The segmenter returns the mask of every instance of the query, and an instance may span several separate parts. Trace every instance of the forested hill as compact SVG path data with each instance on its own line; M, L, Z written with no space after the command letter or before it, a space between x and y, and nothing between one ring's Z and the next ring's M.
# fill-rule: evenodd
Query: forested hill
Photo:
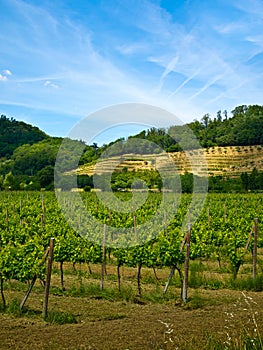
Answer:
M221 146L244 146L259 145L263 143L263 106L255 105L248 106L244 105L235 108L232 112L232 117L229 119L225 110L222 116L221 110L217 112L217 116L212 119L207 113L201 120L201 122L195 121L189 124L189 126L193 131L199 140L202 147Z
M200 121L196 120L183 126L171 126L168 130L163 128L146 130L136 135L130 136L127 140L137 137L150 141L154 144L158 145L167 152L181 151L179 144L182 136L187 134L187 130L191 129L198 140L201 146L206 148L216 146L244 146L259 145L263 144L263 106L255 105L243 105L237 107L232 111L229 117L227 111L218 111L216 116L213 117L208 114L204 115ZM32 145L43 140L48 139L52 142L52 138L36 127L14 119L9 119L5 116L1 114L0 121L0 158L10 158L17 147L26 144ZM92 147L88 151L84 158L86 163L97 158ZM103 145L101 149L96 149L97 155L106 148L121 140L124 141L124 139L114 140L108 145ZM120 142L117 148L121 153L125 152L125 147L130 148L127 143L123 142L120 150ZM156 151L150 147L147 151L147 154ZM188 149L193 147L189 137Z
M17 147L25 144L29 144L31 145L45 139L50 137L38 128L29 124L25 123L21 121L17 121L13 118L9 119L5 115L1 115L0 120L0 158L4 157L5 158L10 158Z
M140 148L140 152L145 154L160 153L162 149L170 153L180 151L184 135L187 141L183 146L184 150L195 148L196 142L192 142L193 138L189 130L193 131L201 146L207 148L206 155L209 159L208 163L210 176L224 175L230 177L234 175L239 176L243 173L252 173L254 168L261 172L263 161L261 157L263 138L263 106L255 105L248 106L244 105L235 108L229 117L227 112L218 111L216 116L204 115L201 119L182 126L171 126L168 130L163 128L146 130L136 135L112 141L110 144L99 147L96 143L86 146L78 164L87 169L95 163L106 148L109 157L121 154L130 154L134 149L132 140L136 137L151 141L143 143L146 149ZM56 157L62 138L50 137L38 128L14 119L10 119L3 115L0 118L0 189L22 189L33 190L42 188L53 189L54 169ZM79 176L81 187L92 186L92 172L86 171ZM227 146L236 146L236 157L233 149L221 149ZM184 160L182 171L189 171ZM252 146L256 145L259 147L242 148L238 146ZM224 167L222 162L215 156L224 158ZM180 157L180 153L173 153L174 157ZM72 148L75 142L84 142L82 141L72 141ZM121 175L127 178L127 173ZM121 187L118 182L117 188ZM235 175L233 169L237 170ZM259 182L263 183L260 178Z
M226 111L218 111L216 116L212 117L208 114L204 115L200 121L196 120L183 126L171 126L168 130L168 135L165 129L157 129L153 128L130 137L137 137L142 138L157 144L163 149L169 152L179 151L182 149L176 141L180 142L183 137L187 138L188 144L184 145L184 149L189 148L195 148L195 141L191 142L191 135L189 135L189 128L191 129L198 140L201 146L206 148L216 146L244 146L259 145L263 143L263 106L255 105L243 105L237 107L232 111L230 117Z

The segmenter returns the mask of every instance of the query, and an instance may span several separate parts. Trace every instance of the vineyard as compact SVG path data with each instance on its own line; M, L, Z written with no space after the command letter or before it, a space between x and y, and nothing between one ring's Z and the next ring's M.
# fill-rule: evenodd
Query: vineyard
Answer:
M175 161L178 167L178 171L182 174L186 171L199 175L205 175L206 171L212 176L233 176L233 175L237 176L244 172L251 173L256 164L258 171L262 171L262 149L260 145L255 146L230 146L220 147L218 146L206 148L203 154L203 150L182 152L173 152L169 154ZM130 170L151 170L154 168L150 161L153 157L153 155L145 155L141 156L142 159L137 159L135 154L130 155L131 159L123 162L122 165L126 167ZM201 169L198 164L190 165L189 156L195 153L201 157L204 154L207 164L207 169ZM82 175L93 175L95 164L83 164L77 170L77 174ZM107 172L111 165L112 160L106 159L102 162L100 169L101 172ZM157 163L162 163L163 154L156 154L154 157Z
M262 214L263 208L263 196L259 194L208 194L201 211L195 213L195 205L198 206L199 196L193 201L192 194L171 197L169 205L162 206L162 194L150 192L144 204L135 206L133 211L120 211L120 207L109 209L103 203L102 198L93 193L81 193L81 202L87 211L87 215L67 196L62 193L60 200L73 219L72 223L63 216L54 192L0 192L0 250L1 308L3 312L12 302L12 283L22 285L22 290L26 290L29 283L36 277L39 282L38 289L44 289L46 274L46 266L43 259L51 238L54 237L54 274L51 285L55 283L56 293L66 296L72 279L69 270L78 277L74 284L79 283L83 291L93 285L93 298L102 298L101 292L109 288L115 296L125 292L131 285L136 296L133 300L144 302L151 287L152 299L179 301L182 291L186 247L183 244L189 223L191 223L190 264L189 287L195 289L200 287L210 290L228 288L232 289L239 288L262 292L263 256ZM131 193L118 193L118 202L124 205L131 197ZM166 297L163 291L171 271L175 273ZM258 232L257 249L257 265L253 267L255 249L254 242L255 232ZM151 219L158 211L158 218L150 224ZM88 224L90 217L97 219L94 223ZM18 296L23 299L23 293ZM191 292L189 301L191 305ZM127 237L123 239L125 232Z

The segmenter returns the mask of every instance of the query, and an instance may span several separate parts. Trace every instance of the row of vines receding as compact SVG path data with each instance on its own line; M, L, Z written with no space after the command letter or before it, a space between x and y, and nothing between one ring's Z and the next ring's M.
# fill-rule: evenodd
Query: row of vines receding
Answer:
M29 193L21 192L0 192L0 279L2 302L5 306L4 284L8 280L16 280L26 283L36 276L44 283L45 277L45 264L43 264L43 257L51 237L55 237L54 261L58 264L61 278L61 289L65 290L63 267L65 263L72 263L74 267L78 264L100 264L108 260L115 266L118 277L118 288L121 289L120 278L120 268L124 266L137 268L138 292L141 293L140 276L142 267L157 269L168 267L178 270L181 277L186 253L181 249L182 241L185 235L183 223L188 214L188 210L191 200L191 195L181 195L177 202L170 206L174 211L172 220L166 222L166 214L164 210L162 223L158 226L149 227L143 238L143 244L136 245L120 244L120 248L108 247L103 247L103 234L107 235L107 231L96 232L97 237L101 237L102 245L90 234L88 228L86 236L79 235L66 220L62 214L53 192L33 192ZM191 237L190 264L194 261L199 262L210 260L216 262L218 269L225 270L235 279L244 264L250 263L252 275L253 235L254 218L259 218L259 233L257 245L259 249L258 264L258 273L262 275L262 262L260 253L263 247L262 222L261 218L263 199L262 194L249 194L245 195L233 194L209 194L201 213L192 226ZM133 229L136 236L136 227L145 222L154 215L162 200L161 193L149 193L145 205L133 212L119 212L110 210L103 205L94 193L81 193L82 201L88 212L106 227L129 227ZM78 208L72 207L79 227L87 225L82 213ZM124 201L129 197L130 193L120 193L120 199ZM70 200L65 199L65 206L71 208Z

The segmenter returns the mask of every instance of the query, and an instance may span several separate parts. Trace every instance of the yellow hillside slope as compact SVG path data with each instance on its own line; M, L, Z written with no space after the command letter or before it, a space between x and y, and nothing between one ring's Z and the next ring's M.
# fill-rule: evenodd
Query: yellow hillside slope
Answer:
M200 150L192 150L184 152L179 152L169 153L169 155L175 162L178 171L182 174L186 171L196 174L200 176L207 174L211 176L223 175L226 176L236 176L244 172L250 173L255 166L259 171L263 171L263 147L259 145L260 146L238 146L216 147ZM124 160L119 164L119 157L113 157L109 159L101 161L99 166L96 170L96 173L112 172L115 167L120 170L124 167L126 167L128 171L134 170L159 169L166 165L167 155L166 153L152 156L154 155L143 155L133 154L121 156ZM92 175L94 172L95 165L86 164L78 168L77 173L80 175ZM202 152L206 158L207 168L203 166L201 168L198 160ZM195 164L190 165L189 157L193 157L196 161Z

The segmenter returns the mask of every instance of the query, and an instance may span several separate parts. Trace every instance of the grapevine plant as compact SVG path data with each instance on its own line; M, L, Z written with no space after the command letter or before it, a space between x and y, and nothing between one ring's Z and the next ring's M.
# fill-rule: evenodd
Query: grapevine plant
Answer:
M44 282L45 265L43 261L43 256L48 246L51 237L55 238L54 260L60 265L61 279L61 288L65 289L63 273L63 266L64 262L93 264L102 263L102 248L98 241L93 239L92 234L102 237L103 233L98 227L91 227L89 231L85 232L84 220L78 208L73 208L79 227L83 229L83 235L79 234L68 222L63 215L53 192L0 192L0 284L2 303L5 307L4 285L7 280L15 280L28 283L35 275ZM130 212L121 212L107 208L97 197L95 193L82 193L82 201L88 212L100 222L108 227L123 228L133 228L136 220L136 225L146 224L146 228L142 241L135 245L132 241L125 245L120 241L118 247L112 248L111 252L117 267L118 280L120 289L120 267L124 265L137 268L138 293L142 293L140 281L142 267L160 268L165 267L174 267L181 273L181 269L184 262L184 251L179 251L185 234L184 220L187 216L192 195L182 195L179 203L173 203L169 206L174 212L169 222L165 223L166 213L164 213L164 221L153 225L148 224L149 219L154 216L161 204L162 198L160 193L149 193L147 201L140 207ZM253 237L245 250L249 234L253 225L254 218L259 218L259 232L263 232L261 223L263 199L262 194L209 194L202 212L192 226L191 237L191 259L217 259L220 268L223 263L229 266L235 278L245 259L245 254L252 251ZM123 193L118 197L123 201L130 199L130 194ZM263 247L263 235L258 236L258 248ZM64 205L69 206L73 205L67 200Z

